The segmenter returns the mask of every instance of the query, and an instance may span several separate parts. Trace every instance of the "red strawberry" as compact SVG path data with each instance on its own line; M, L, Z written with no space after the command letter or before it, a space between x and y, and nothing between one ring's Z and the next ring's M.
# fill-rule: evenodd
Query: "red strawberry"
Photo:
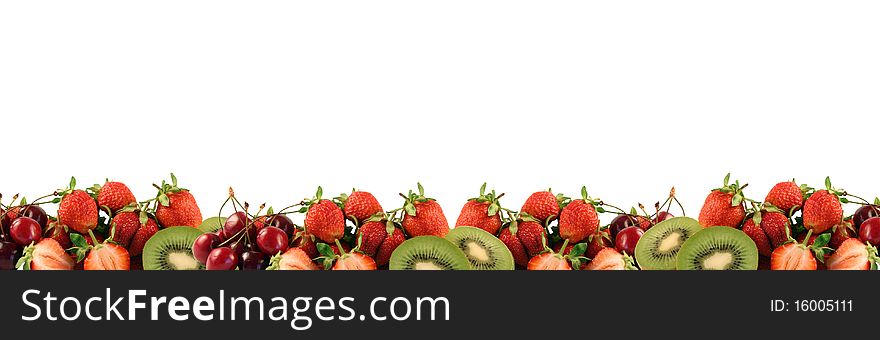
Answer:
M323 241L332 244L337 240L343 237L345 230L345 220L343 212L332 200L322 199L323 189L319 186L317 191L315 197L306 203L308 207L304 223L305 229L311 234Z
M799 244L789 237L787 243L775 249L771 254L770 265L770 270L818 270L817 256L824 261L826 246L831 236L827 234L815 237L811 237L812 231L810 231L803 237L803 241Z
M179 226L188 226L196 228L202 223L202 216L196 200L188 190L178 187L177 178L171 173L172 184L168 184L163 180L157 196L159 203L156 209L155 215L160 225L164 227Z
M608 247L612 247L613 243L607 228L603 229L598 229L595 233L590 235L587 237L588 247L585 254L586 257L591 258L595 257L600 251Z
M511 230L512 233L513 231L531 256L535 256L545 250L542 244L542 239L546 237L546 230L540 223L533 221L523 221L518 223L515 231Z
M732 184L729 181L730 173L724 178L724 185L720 188L714 190L708 195L700 212L698 220L704 228L715 226L726 226L738 228L745 218L745 210L743 202L744 198L742 190L745 186L740 186L739 180Z
M604 248L586 265L585 270L635 270L636 268L633 263L633 260L628 255L622 254L613 248Z
M810 189L806 186L799 186L793 180L791 181L778 183L770 190L764 201L778 208L787 215L801 208L804 202L804 194Z
M113 228L113 242L114 242L124 247L128 247L135 234L141 227L140 217L138 213L131 211L127 211L125 212L121 212L114 216L111 223L111 227Z
M577 243L583 240L589 235L595 234L599 227L599 220L595 205L597 204L593 199L589 198L585 186L581 190L582 199L574 200L563 208L559 218L558 229L559 227L559 236L563 239L567 240L571 243Z
M98 220L98 209L95 201L89 194L82 190L75 189L76 183L76 179L72 177L68 188L57 193L62 196L57 213L59 222L71 229L80 233L86 233L97 226Z
M876 269L878 260L876 247L866 245L856 238L851 238L844 241L841 245L829 258L826 263L827 269L832 270L861 270Z
M510 228L503 228L499 235L499 239L504 243L511 252L513 256L516 265L523 267L527 266L529 260L529 256L528 252L525 247L519 239L515 234L511 232Z
M299 248L294 247L289 249L283 254L273 256L270 261L270 265L266 270L318 270L320 269L312 260L306 252Z
M843 218L843 211L839 196L839 192L832 188L831 189L830 180L826 178L826 186L827 190L819 190L812 194L806 201L804 205L802 214L804 226L818 234L823 232L838 224L840 224Z
M470 226L482 229L496 236L502 224L501 215L499 212L500 208L498 200L502 195L497 195L493 189L490 193L485 193L486 187L486 182L481 187L479 196L468 200L463 207L457 220L455 226Z
M16 267L28 270L74 270L75 261L68 255L58 242L51 238L44 238L37 243L30 245L24 249L22 257L19 260Z
M115 212L133 203L137 203L136 199L128 187L124 184L120 182L114 182L108 181L102 186L96 185L91 189L97 193L97 203L99 207L107 207L111 212Z
M70 240L68 228L66 226L62 225L56 221L50 221L48 224L46 229L43 233L44 237L54 238L64 249L70 248L72 245Z
M577 245L568 243L563 241L563 242L558 244L554 247L554 251L565 256L570 256L574 250ZM579 269L582 270L586 269L587 261L579 261L580 265ZM561 249L563 245L565 245L565 249ZM579 247L584 247L583 245Z
M638 215L635 216L635 217L640 228L646 231L651 228L654 224L651 220L644 216Z
M382 266L387 265L391 254L405 239L402 231L398 228L396 228L394 222L372 221L368 221L359 228L358 233L361 240L361 245L360 249L366 254L375 258L377 265Z
M832 227L831 239L829 244L833 248L837 248L847 239L851 238L858 237L856 230L853 225L850 219L848 219L843 221L839 224Z
M312 259L316 258L320 255L316 247L315 236L303 230L298 230L293 238L292 247L297 247L301 249Z
M130 270L130 257L128 251L123 247L119 245L111 243L102 243L92 247L84 261L83 270Z
M352 252L344 251L335 253L331 253L330 247L326 247L326 245L321 245L318 251L325 255L323 262L326 270L327 269L338 270L377 270L377 263L370 257L362 253L359 248L355 248ZM336 249L345 248L345 245L341 244L337 239L336 244Z
M418 185L418 193L410 192L405 198L404 209L405 213L402 221L402 225L407 234L412 237L431 235L443 237L449 232L449 224L439 204L433 198L429 198L424 195L424 189L420 183Z
M751 218L747 219L743 226L743 230L747 235L751 237L758 247L759 253L764 256L770 256L774 249L788 242L788 236L790 232L790 222L788 217L775 208L768 208L772 211L763 211L755 213Z
M547 252L534 257L528 261L527 270L572 270L572 266L568 262L565 257L557 253L551 252Z
M142 224L140 228L136 232L132 238L128 246L129 252L131 256L138 256L142 254L145 243L154 235L158 232L158 226L153 219L148 219L146 224Z
M368 219L375 214L380 213L384 211L376 198L369 192L353 190L351 194L343 194L335 200L339 201L343 206L343 210L346 217L353 218L360 223Z
M559 216L560 212L560 204L567 200L562 194L555 195L549 190L547 191L536 192L529 196L520 210L520 212L527 214L539 220L542 224L547 222L552 217L554 218Z

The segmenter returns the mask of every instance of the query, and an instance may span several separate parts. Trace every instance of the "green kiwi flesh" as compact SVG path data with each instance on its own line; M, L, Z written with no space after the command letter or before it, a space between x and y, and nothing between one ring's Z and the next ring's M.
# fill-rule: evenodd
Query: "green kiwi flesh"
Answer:
M493 235L481 229L467 226L457 226L448 233L445 237L446 239L461 249L467 257L472 269L477 270L514 270L515 265L513 257L511 253L505 244Z
M740 230L724 226L716 226L704 229L690 237L682 246L677 259L677 269L682 270L756 270L758 266L758 252L757 247L753 240Z
M443 238L436 236L418 236L405 241L393 251L389 261L389 269L394 270L467 270L471 269L467 256L456 246L452 243Z
M703 229L699 222L689 217L676 217L661 222L647 230L638 241L635 250L635 255L636 261L641 269L646 270L674 270L676 267L676 259L682 245L686 241L692 236Z
M221 217L215 216L204 220L197 228L204 233L210 233L215 232L221 228L224 224L227 219L226 217Z
M204 268L194 257L192 253L192 246L198 236L203 234L199 229L185 226L179 226L166 228L159 231L148 240L144 246L143 255L143 262L144 270L197 270Z

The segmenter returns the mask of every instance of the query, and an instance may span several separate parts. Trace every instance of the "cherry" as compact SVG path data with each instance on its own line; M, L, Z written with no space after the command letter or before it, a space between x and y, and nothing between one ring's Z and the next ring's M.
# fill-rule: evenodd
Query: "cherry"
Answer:
M259 251L247 251L242 254L241 259L241 266L240 266L242 270L264 270L267 266L266 255Z
M657 224L671 218L676 217L673 215L665 211L659 211L653 220L653 224Z
M859 239L864 242L875 246L880 245L880 217L875 217L867 219L863 222L859 231Z
M246 213L241 211L235 213L228 217L222 228L223 235L225 239L231 238L236 235L247 226L250 222L250 220Z
M296 231L296 227L293 222L290 218L283 214L277 214L269 217L267 221L266 225L276 227L284 231L288 238L289 239L293 238Z
M880 217L880 210L877 206L869 205L863 205L857 209L853 216L853 224L856 230L859 230L860 226L866 221L871 218L876 217Z
M28 205L23 208L20 213L20 217L28 217L36 221L40 225L41 229L45 229L48 224L49 220L48 216L43 208L37 205Z
M207 233L201 235L197 237L192 246L192 252L194 256L200 263L205 264L207 263L207 259L211 251L222 243L222 241L218 235L213 233Z
M256 243L260 250L266 255L273 256L288 249L289 241L288 237L284 231L276 227L264 227L257 235Z
M234 270L238 264L239 257L230 247L220 247L214 249L210 252L206 262L206 270Z
M21 254L18 245L12 242L2 241L0 244L0 270L11 270L15 269L16 263Z
M622 253L626 253L633 256L636 245L641 237L644 233L644 230L637 226L631 226L633 227L628 227L622 230L618 234L615 239L615 248Z
M610 224L609 231L611 235L609 236L613 239L615 239L619 232L624 229L633 226L639 225L638 220L634 217L630 215L619 215L614 218Z
M19 217L12 222L10 226L10 235L13 241L23 247L31 244L31 243L39 241L42 237L41 228L37 221L28 217Z
M235 254L239 257L246 251L249 247L246 240L242 238L242 239L237 240L232 242L228 245L229 248L233 250Z

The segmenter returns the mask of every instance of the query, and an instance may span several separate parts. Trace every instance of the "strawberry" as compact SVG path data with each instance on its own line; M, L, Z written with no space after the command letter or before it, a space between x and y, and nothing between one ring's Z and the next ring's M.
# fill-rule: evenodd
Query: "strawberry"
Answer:
M111 223L111 228L113 228L113 242L114 242L124 247L128 247L134 235L141 227L140 214L129 210L129 212L121 212L112 218Z
M821 233L841 223L843 219L843 210L840 198L839 196L841 192L831 187L830 179L826 177L826 189L814 192L805 202L802 215L805 228L812 230L816 233Z
M316 245L315 240L315 236L303 230L297 230L293 238L291 243L293 247L297 247L303 250L307 254L309 258L317 258L319 255Z
M24 270L73 270L75 265L74 261L65 251L58 242L51 238L44 238L37 243L30 245L24 249L23 254L15 266Z
M501 214L499 213L500 207L498 200L503 195L496 195L494 190L486 194L486 183L484 183L480 189L480 193L478 197L469 199L464 205L456 222L455 226L470 226L482 229L496 236L502 225Z
M747 219L743 226L743 231L755 242L758 247L759 253L764 256L770 256L774 249L788 242L788 235L790 232L790 222L787 216L782 213L779 209L771 206L762 211L755 212L751 218Z
M581 243L574 246L569 250L567 255L556 252L546 246L546 238L542 238L543 252L531 258L528 263L527 270L572 270L572 268L580 269L586 258L582 257L587 247L586 243ZM559 249L563 251L567 250L568 240L565 240Z
M586 251L586 257L591 258L595 257L600 251L608 247L614 246L607 228L602 228L604 229L599 229L594 233L587 237L588 247Z
M137 202L134 196L130 190L125 184L118 182L106 181L103 186L97 184L90 189L97 194L97 203L99 207L106 207L110 212L114 213L126 206Z
M635 266L632 258L625 254L622 254L613 248L604 248L586 265L585 270L638 270Z
M358 230L358 236L362 241L360 249L367 255L375 258L377 265L382 266L387 265L391 254L405 239L403 233L393 222L389 221L373 220L368 219Z
M547 191L535 192L528 197L520 210L521 213L527 214L539 220L542 224L546 223L559 216L561 207L562 204L568 200L562 194L554 195L550 189Z
M360 251L360 245L350 252L344 250L336 254L327 244L318 244L319 251L323 256L322 258L324 269L341 270L377 270L377 263L373 259ZM345 248L337 239L336 244L336 249L343 249Z
M832 270L860 270L877 269L878 258L877 255L877 248L863 243L858 238L851 238L844 241L841 245L829 258L826 263L827 269Z
M68 228L66 226L62 225L56 221L50 221L47 226L43 233L44 237L52 238L56 240L64 249L70 248L72 244L70 240Z
M158 226L156 222L152 219L148 219L146 224L142 223L140 227L136 232L130 241L128 248L129 252L131 256L138 256L142 254L145 243L155 234L158 232Z
M98 243L93 234L90 230L90 234L93 240L94 245L88 246L87 254L83 263L83 270L130 270L130 257L128 251L123 247L108 240L102 243ZM79 249L77 255L79 259L79 255ZM74 239L75 244L78 242Z
M60 202L57 213L59 222L71 229L80 233L86 233L96 227L98 223L98 209L95 201L89 194L82 190L75 189L76 183L76 179L72 177L68 189L59 190L58 195L62 196Z
M585 186L581 188L581 199L574 200L569 203L563 208L559 218L558 228L560 237L572 243L577 243L583 240L589 235L595 234L599 227L599 219L596 207L599 203L588 196Z
M335 200L343 206L343 210L346 217L353 219L359 224L376 214L384 211L376 198L369 192L353 190L351 194L342 194L338 197Z
M202 216L196 200L188 190L178 186L177 178L171 173L172 184L168 184L163 180L161 186L157 186L159 190L156 198L159 203L156 208L155 215L160 225L164 227L179 226L188 226L196 228L202 223Z
M798 186L793 179L792 181L782 182L775 185L768 193L764 201L769 204L774 206L789 216L801 208L804 202L804 195L811 189L805 185Z
M832 227L831 239L829 244L833 248L837 248L847 239L851 238L858 237L858 234L852 223L852 219L846 219L839 224Z
M337 240L343 237L345 230L345 220L343 212L332 200L322 199L323 189L319 186L314 198L305 202L307 209L304 224L306 230L311 234L323 241L332 244Z
M402 220L402 225L407 234L412 237L431 235L443 237L449 232L449 225L440 205L433 198L429 198L424 195L424 189L420 183L418 183L418 193L411 192L406 196L400 195L405 198L405 203L403 209L405 213Z
M507 246L513 256L516 265L523 267L527 266L530 258L528 252L525 247L519 239L516 234L511 232L511 228L503 228L498 238Z
M293 247L295 248L289 248L285 253L273 256L270 261L270 265L266 270L319 270L320 268L316 265L305 251L299 248Z
M708 195L700 212L698 219L701 225L705 228L713 226L727 226L737 228L743 221L745 217L744 197L742 191L745 186L740 186L739 180L734 183L729 183L730 175L728 173L724 180L724 185L720 188L715 189Z
M811 237L812 231L808 232L801 243L796 242L787 235L788 242L780 246L773 251L770 257L770 270L817 270L817 258L824 262L826 248L824 247L830 239L830 235L826 234L815 237Z

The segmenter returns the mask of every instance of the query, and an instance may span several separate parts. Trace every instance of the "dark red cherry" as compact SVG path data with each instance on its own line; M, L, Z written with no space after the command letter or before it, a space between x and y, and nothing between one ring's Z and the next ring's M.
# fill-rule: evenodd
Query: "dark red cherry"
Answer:
M19 217L12 222L10 226L10 236L14 242L23 247L30 245L32 243L39 241L42 237L42 230L38 222L31 218L27 217Z
M238 264L239 257L230 247L220 247L212 250L209 255L206 262L206 270L234 270Z
M219 236L213 233L205 233L196 238L192 247L192 251L193 255L200 263L205 264L207 263L207 259L211 251L221 244L222 242Z

